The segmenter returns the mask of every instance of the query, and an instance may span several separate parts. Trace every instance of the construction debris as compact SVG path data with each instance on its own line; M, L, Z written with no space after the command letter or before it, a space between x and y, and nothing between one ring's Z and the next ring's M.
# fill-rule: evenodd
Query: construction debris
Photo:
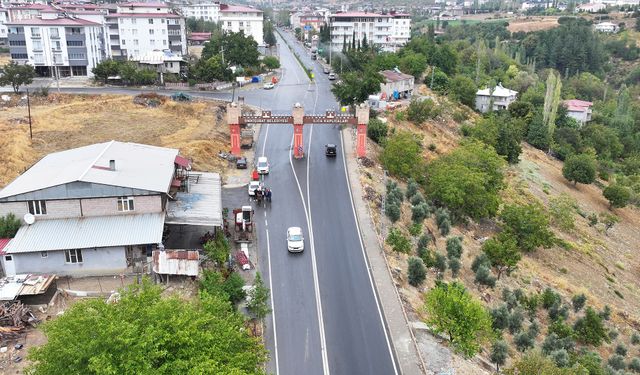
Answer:
M0 339L3 340L18 338L27 325L30 326L35 327L39 320L34 316L30 309L18 301L14 302L4 302L0 304Z
M133 100L134 103L140 105L153 108L158 107L166 102L168 98L166 96L153 93L143 93L135 96Z

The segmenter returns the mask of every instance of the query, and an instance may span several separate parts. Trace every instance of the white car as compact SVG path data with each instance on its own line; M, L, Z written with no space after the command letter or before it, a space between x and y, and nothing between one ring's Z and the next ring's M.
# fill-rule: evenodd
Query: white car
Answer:
M331 72L330 74L329 72L328 79L331 80L336 80L337 77L335 73Z
M300 227L290 227L287 231L287 247L289 252L302 252L304 249L304 237L302 231Z
M258 181L250 181L248 187L248 192L249 196L255 196L255 192L260 186L260 182Z
M275 87L274 83L270 82L268 82L264 84L263 88L267 90L272 89Z
M260 174L269 174L269 165L267 157L261 156L263 157L259 157L256 166L257 172Z

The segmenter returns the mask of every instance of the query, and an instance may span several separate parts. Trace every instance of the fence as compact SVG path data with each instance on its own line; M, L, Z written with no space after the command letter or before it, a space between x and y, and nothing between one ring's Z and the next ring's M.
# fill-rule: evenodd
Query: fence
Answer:
M199 90L209 90L213 91L220 90L225 90L231 88L233 84L226 82L210 83L196 84L193 86L189 86L189 84L184 82L177 82L173 83L167 82L164 86L168 89L193 88Z

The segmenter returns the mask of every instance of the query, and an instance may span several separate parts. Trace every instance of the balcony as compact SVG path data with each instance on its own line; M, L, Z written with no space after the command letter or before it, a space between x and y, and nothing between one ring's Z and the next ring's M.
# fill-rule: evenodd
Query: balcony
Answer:
M33 39L41 39L41 34L32 34L31 37Z

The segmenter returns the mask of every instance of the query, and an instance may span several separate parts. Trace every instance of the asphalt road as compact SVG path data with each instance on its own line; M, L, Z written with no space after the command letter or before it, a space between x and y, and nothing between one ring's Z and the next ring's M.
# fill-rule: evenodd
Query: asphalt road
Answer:
M268 156L270 164L270 173L263 181L273 192L273 203L267 207L255 207L260 268L272 293L273 313L267 318L265 335L267 347L271 354L267 369L269 373L297 374L397 374L399 370L370 277L352 205L343 157L356 157L343 154L338 124L304 126L305 157L299 160L291 159L292 126L271 124L262 126L255 154ZM294 103L302 103L306 113L323 114L326 109L338 110L339 106L330 91L331 85L318 62L311 60L309 53L289 34L283 34L298 53L306 66L314 68L315 82L311 83L291 52L278 35L283 78L274 90L250 89L236 90L235 95L245 96L245 103L271 110L273 114L290 114ZM305 234L305 251L299 255L287 252L285 234L289 226L300 226ZM61 92L86 93L134 94L155 89L99 88L61 88ZM231 100L231 92L189 92L196 97ZM328 159L324 154L324 145L328 143L338 144L338 157ZM158 90L168 95L174 91Z

